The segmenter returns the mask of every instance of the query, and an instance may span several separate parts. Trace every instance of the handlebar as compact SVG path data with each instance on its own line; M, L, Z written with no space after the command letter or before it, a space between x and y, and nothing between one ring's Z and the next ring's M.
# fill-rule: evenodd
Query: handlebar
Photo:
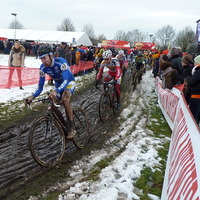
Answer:
M97 84L102 84L109 85L110 84L115 86L117 82L115 79L110 80L112 81L106 82L101 81L97 82L94 82L96 90L97 89L101 88L97 86L99 85Z

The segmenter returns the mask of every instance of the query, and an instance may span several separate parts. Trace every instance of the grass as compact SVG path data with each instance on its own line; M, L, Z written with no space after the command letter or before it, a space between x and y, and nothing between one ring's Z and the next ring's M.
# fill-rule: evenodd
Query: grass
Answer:
M168 152L169 146L169 142L165 142L167 143L162 144L162 147L157 149L159 157L161 160L159 161L160 165L159 166L155 166L153 172L149 167L145 166L141 172L141 177L136 181L135 186L141 189L143 189L143 194L140 199L145 200L149 200L148 194L153 194L158 196L161 197L162 189L164 178L165 171ZM147 128L153 132L153 136L157 138L169 137L170 139L171 135L171 130L164 118L160 109L156 103L155 103L157 99L156 98L151 100L150 105L152 109L151 108L150 114L148 118L148 122L150 119L151 123L147 124Z

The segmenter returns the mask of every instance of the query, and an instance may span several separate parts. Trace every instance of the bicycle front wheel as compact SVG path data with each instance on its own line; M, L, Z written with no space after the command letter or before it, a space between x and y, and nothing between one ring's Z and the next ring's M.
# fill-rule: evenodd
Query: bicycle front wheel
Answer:
M136 74L134 78L133 85L133 92L135 90L137 85L138 79L138 75Z
M119 110L117 109L118 105L116 94L116 92L115 90L112 94L112 103L113 111L115 115L119 113Z
M45 116L39 117L33 124L29 132L29 145L31 153L36 162L43 166L49 166L61 160L64 154L65 148L65 136L61 127L59 123L51 117L47 115Z
M111 111L111 102L109 93L105 91L101 96L99 102L99 115L102 122L106 122L107 121Z
M81 149L85 147L88 143L90 137L89 130L89 126L86 113L85 112L82 108L78 107L76 107L73 111L73 122L77 133L73 139L73 142L77 148Z

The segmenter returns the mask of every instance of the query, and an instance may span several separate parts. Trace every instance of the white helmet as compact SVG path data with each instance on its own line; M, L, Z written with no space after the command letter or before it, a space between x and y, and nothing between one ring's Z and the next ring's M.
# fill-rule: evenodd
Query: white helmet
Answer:
M111 50L106 50L105 52L104 50L102 57L103 55L103 59L107 59L112 57L112 53Z
M124 56L124 52L125 51L121 50L118 52L118 55L120 55Z

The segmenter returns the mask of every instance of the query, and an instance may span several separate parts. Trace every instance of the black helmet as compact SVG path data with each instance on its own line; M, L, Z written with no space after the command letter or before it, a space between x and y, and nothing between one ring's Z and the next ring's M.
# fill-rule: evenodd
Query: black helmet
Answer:
M142 57L143 56L141 52L138 52L137 55L138 57Z
M51 55L53 55L53 50L51 46L49 45L43 45L39 47L37 51L37 54L39 58L41 58L48 54Z

